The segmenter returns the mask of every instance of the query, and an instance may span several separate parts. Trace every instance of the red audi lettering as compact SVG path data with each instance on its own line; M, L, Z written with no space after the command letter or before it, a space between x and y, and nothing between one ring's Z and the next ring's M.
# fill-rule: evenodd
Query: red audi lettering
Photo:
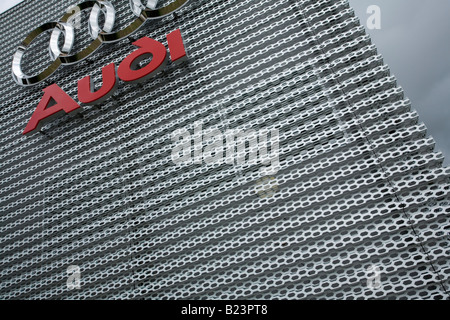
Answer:
M74 100L57 85L54 84L42 90L44 91L44 95L28 123L23 133L24 135L39 131L41 127L45 121L49 121L61 113L69 113L81 108ZM53 106L49 104L53 102Z
M103 84L101 88L95 91L95 85L92 80L90 76L88 76L78 81L78 98L81 103L90 104L98 104L103 102L111 96L117 88L118 83L116 73L116 68L114 63L112 63L102 68L102 78Z
M165 66L167 54L165 46L161 43L153 39L147 37L143 37L132 44L140 47L125 58L119 66L118 71L118 75L120 79L126 82L138 82L146 80L154 75ZM152 58L149 64L141 68L139 65L144 59L151 58Z
M187 59L187 55L183 41L180 29L177 29L166 36L170 53L171 59L174 63L179 63Z
M98 104L103 102L111 96L117 88L119 82L118 78L126 82L140 82L148 79L157 74L165 65L167 61L167 50L163 44L153 39L144 37L132 43L139 48L127 56L121 63L118 68L112 63L102 68L102 86L96 90L92 78L87 76L78 81L78 98L81 103L88 104ZM39 131L44 121L48 121L52 119L62 112L69 113L81 108L73 99L58 86L55 84L44 89L44 95L23 132L24 135ZM175 63L181 62L187 58L187 54L185 48L180 30L178 29L167 35L168 45L171 59ZM141 68L141 64L146 58L151 58L150 62Z

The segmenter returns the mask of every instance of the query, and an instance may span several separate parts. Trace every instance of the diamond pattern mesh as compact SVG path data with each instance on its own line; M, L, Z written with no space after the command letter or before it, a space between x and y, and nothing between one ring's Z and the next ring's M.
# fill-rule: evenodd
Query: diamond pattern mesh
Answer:
M0 16L2 32L1 54L0 209L0 298L5 299L290 299L447 299L450 282L449 243L450 224L449 183L450 168L442 168L443 154L434 152L434 143L403 92L345 0L193 0L176 15L147 23L133 38L149 36L167 45L165 35L180 27L190 59L182 65L169 66L163 73L141 85L121 84L117 94L97 108L86 106L81 116L63 116L44 126L42 132L26 138L21 134L41 98L43 88L55 82L75 99L78 80L88 75L101 82L101 67L112 62L118 64L135 49L129 39L106 46L77 66L60 68L46 83L26 88L16 85L10 76L13 51L31 30L46 22L57 20L74 1L27 0ZM205 126L222 130L277 128L280 133L280 169L274 177L259 177L259 165L173 165L171 133L182 127L193 131L194 122L201 120ZM38 73L48 65L48 34L42 34L27 51L22 69L29 74ZM117 11L118 31L134 20L127 0L111 0ZM81 268L81 289L69 290L66 284L70 264ZM373 264L381 269L380 288L367 286L367 268ZM82 15L82 30L77 30L77 50L88 46L87 25L88 14Z

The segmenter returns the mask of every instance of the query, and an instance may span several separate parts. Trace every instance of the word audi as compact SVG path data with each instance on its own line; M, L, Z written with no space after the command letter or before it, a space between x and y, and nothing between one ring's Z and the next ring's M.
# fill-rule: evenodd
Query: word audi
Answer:
M203 129L203 124L201 120L194 123L194 131L192 135L187 129L179 129L172 133L171 140L176 144L172 150L171 158L174 164L201 164L204 162L208 165L218 164L219 165L225 163L231 165L256 165L260 164L265 165L258 170L262 176L266 176L275 175L279 169L279 133L278 129L262 129L258 131L251 129L246 131L238 129L229 129L222 133L218 128L213 128Z
M111 32L114 28L116 13L113 5L108 1L85 1L75 6L57 22L46 23L31 32L18 48L13 58L12 73L14 80L19 84L25 86L34 85L44 80L54 73L62 65L73 65L85 59L94 53L104 43L116 42L133 34L148 20L161 18L175 12L188 3L188 0L177 0L165 7L156 9L157 0L148 0L145 7L140 0L130 0L130 7L138 18L122 31ZM164 68L168 60L166 47L161 43L146 36L132 43L139 48L126 57L118 67L113 63L102 68L102 86L96 90L90 75L78 81L78 100L84 104L95 104L102 103L112 95L117 88L119 79L125 82L140 82L151 78ZM58 86L54 84L44 89L44 95L28 123L23 133L25 135L38 131L44 123L63 113L69 113L80 110L81 106ZM50 66L39 74L34 76L28 76L21 70L22 59L26 50L37 36L48 30L52 30L49 48L50 55L53 62ZM93 41L88 47L70 56L75 40L74 26L69 22L74 18L74 12L78 13L87 9L91 9L89 21L89 31ZM180 30L177 29L166 36L171 60L176 64L188 58ZM98 25L101 12L105 16L103 29ZM64 44L60 49L59 40L62 34L64 38ZM143 66L145 60L151 58L150 62Z

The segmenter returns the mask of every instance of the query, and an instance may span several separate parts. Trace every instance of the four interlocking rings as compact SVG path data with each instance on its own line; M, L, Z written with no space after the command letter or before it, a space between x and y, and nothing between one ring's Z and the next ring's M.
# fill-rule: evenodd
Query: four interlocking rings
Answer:
M25 39L17 49L13 57L12 70L13 79L20 85L25 86L29 86L37 84L51 76L61 65L70 65L75 64L90 56L100 48L103 43L111 43L116 42L128 37L137 31L147 20L154 19L159 19L175 12L187 4L190 0L176 0L164 7L160 8L156 8L157 0L147 0L147 4L143 5L141 0L130 0L130 6L132 11L138 18L122 30L116 32L112 32L115 24L116 12L114 7L110 1L85 1L69 9L59 22L50 22L42 25L31 32ZM27 75L23 72L21 67L23 55L32 42L41 34L47 31L51 31L49 48L50 56L53 62L47 68L37 75L31 76ZM75 42L75 32L73 24L70 22L76 14L87 9L91 9L89 20L89 33L93 41L88 47L72 55L70 53ZM105 21L103 27L99 26L100 13L104 13ZM61 49L58 42L62 33L64 37L64 43Z

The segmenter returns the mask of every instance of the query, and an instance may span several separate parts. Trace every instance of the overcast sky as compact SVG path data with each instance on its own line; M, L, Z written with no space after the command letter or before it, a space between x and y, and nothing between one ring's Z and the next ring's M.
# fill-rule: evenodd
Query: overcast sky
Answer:
M23 1L21 0L0 0L0 13L5 11L12 7L13 6Z
M397 77L398 84L404 88L406 96L411 99L413 107L418 111L421 119L427 126L430 134L434 137L437 143L437 149L442 151L446 157L446 165L450 164L450 42L450 0L348 0L365 26L368 17L367 8L371 5L378 5L381 9L381 30L367 30L379 51L384 57L384 61L390 66L392 74ZM0 12L5 11L22 0L0 0Z
M381 30L367 30L378 48L378 52L382 54L392 73L397 79L399 85L403 87L406 96L411 99L412 105L418 112L428 131L435 139L437 144L437 149L442 151L446 157L445 165L450 165L450 47L450 0L348 0L365 26L369 16L366 12L369 5L378 5L381 10Z

